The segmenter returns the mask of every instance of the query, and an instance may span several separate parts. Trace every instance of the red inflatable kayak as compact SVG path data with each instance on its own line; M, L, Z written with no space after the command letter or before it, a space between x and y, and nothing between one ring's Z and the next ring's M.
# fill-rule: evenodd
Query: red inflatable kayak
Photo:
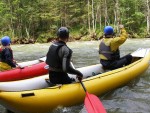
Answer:
M45 62L39 62L39 63L28 66L25 67L21 69L22 68L16 68L14 69L1 72L0 73L0 82L9 81L14 81L19 80L26 79L38 76L43 75L48 73L48 69L43 68L47 65L46 64Z

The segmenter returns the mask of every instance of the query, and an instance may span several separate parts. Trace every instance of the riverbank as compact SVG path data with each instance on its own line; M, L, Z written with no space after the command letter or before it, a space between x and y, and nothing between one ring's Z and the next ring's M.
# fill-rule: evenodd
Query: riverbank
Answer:
M43 37L35 39L36 38L30 37L32 38L20 38L20 39L18 38L12 39L12 44L27 44L42 43L48 43L54 41L52 40L57 40L57 37ZM103 38L103 34L98 35L96 34L92 34L88 35L71 35L69 38L69 42L78 41L92 41L101 40L99 39ZM150 36L145 36L145 38L142 38L134 36L129 34L129 37L127 38L134 39L150 39Z

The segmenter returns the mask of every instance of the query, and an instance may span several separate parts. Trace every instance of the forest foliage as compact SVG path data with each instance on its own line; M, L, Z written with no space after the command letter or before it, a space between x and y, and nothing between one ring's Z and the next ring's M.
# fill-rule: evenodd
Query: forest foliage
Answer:
M71 35L70 34L71 39L80 40L96 40L100 38L103 34L103 30L104 26L109 25L114 26L116 34L119 32L118 27L119 24L123 24L127 30L130 38L142 38L149 37L150 16L149 7L149 0L0 0L0 36L9 35L15 43L24 43L24 41L37 42L46 42L50 41L56 37L56 33L57 29L61 26L65 26L69 28Z

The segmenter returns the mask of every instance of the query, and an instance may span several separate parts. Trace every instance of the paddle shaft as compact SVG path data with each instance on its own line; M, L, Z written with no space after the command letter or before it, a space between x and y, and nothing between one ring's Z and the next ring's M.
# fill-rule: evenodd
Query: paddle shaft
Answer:
M87 91L84 85L80 79L80 82L85 92L87 92Z

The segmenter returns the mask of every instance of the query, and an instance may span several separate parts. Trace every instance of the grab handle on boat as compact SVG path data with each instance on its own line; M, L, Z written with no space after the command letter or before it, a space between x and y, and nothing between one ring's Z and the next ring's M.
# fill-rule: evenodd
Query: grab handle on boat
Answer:
M33 93L25 93L20 95L23 97L35 96L35 94Z

